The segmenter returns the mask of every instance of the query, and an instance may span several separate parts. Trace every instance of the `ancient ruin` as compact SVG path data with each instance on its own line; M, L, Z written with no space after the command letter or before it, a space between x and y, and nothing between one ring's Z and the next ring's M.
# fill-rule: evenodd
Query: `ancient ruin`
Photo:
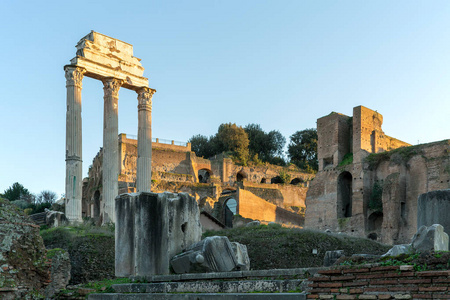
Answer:
M102 182L102 192L104 201L102 202L103 222L114 222L114 198L118 195L119 153L117 140L118 132L118 91L122 87L136 91L138 95L138 153L136 183L136 190L150 192L151 164L151 101L155 90L148 87L148 79L143 76L144 69L141 64L139 59L133 56L133 49L132 45L96 32L92 31L78 42L76 56L64 67L66 79L67 95L66 136L66 181L65 196L66 214L69 221L82 221L82 128L81 99L82 81L84 76L102 80L104 87L103 166L104 171Z
M352 117L334 112L317 120L319 170L309 188L306 200L307 205L305 223L306 227L347 233L352 235L371 238L389 244L399 244L409 242L417 230L417 203L419 195L431 191L450 188L450 140L413 146L384 134L381 127L383 120L382 114L365 107L359 106L354 108Z
M152 144L152 174L151 183L153 192L187 192L197 200L202 211L214 217L224 225L231 227L233 215L238 214L245 218L262 220L268 222L274 221L293 225L302 226L304 221L303 217L307 187L314 175L302 172L293 167L285 168L268 164L243 166L235 164L231 159L223 155L218 155L209 159L198 157L191 150L191 144L165 140L155 138ZM103 171L102 164L103 150L100 150L94 159L87 178L83 181L83 198L82 213L83 217L90 217L102 224L103 217L101 207L103 206L102 177ZM118 180L119 194L125 193L136 192L137 148L138 141L131 136L120 134L118 139L119 155L119 175ZM285 172L291 176L290 184L280 184L280 172Z

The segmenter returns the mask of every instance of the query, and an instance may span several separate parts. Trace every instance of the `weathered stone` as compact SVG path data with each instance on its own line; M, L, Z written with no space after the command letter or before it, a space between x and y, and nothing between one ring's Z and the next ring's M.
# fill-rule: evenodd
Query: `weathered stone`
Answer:
M169 261L174 255L188 249L189 245L201 240L201 226L199 220L199 209L196 200L187 194L163 193L159 194L142 192L133 194L123 194L116 198L115 207L116 211L115 242L115 273L117 277L140 276L169 273Z
M418 197L417 220L417 227L419 228L424 225L426 226L430 226L434 224L441 224L443 227L445 232L450 236L450 218L448 214L450 210L450 188L445 190L438 190L429 192L422 194Z
M324 266L327 267L332 266L340 257L344 256L344 250L335 250L333 251L326 251L324 258Z
M246 224L246 227L257 226L259 226L261 224L260 221L256 220L254 221L252 221Z
M414 249L412 248L411 244L402 244L400 245L396 245L391 248L388 252L381 256L397 256L401 254L407 254L414 253Z
M237 261L238 266L236 267L240 270L244 271L250 270L250 260L248 255L247 246L236 242L231 242L231 245Z
M64 213L59 211L56 211L45 209L46 214L45 221L47 226L50 227L54 227L63 226L67 223L67 219Z
M46 250L39 232L39 226L34 224L19 208L13 205L8 201L0 198L0 298L5 300L14 299L26 299L33 293L43 295L44 291L50 280L50 265L46 257Z
M418 231L413 238L412 242L412 246L415 250L420 252L427 251L448 251L449 247L449 239L448 235L444 232L443 225L435 224L428 227L426 226L421 226Z
M71 269L71 265L69 256L68 252L62 249L54 249L48 251L48 256L51 260L51 280L50 284L46 287L45 293L46 297L51 297L58 293L60 290L65 289L69 282L70 278Z
M172 267L176 273L214 272L228 272L233 270L238 267L240 267L232 246L227 237L223 236L215 236L211 237L208 237L201 241L190 246L187 252L178 255L172 258L171 263ZM244 258L242 258L242 265L245 265Z

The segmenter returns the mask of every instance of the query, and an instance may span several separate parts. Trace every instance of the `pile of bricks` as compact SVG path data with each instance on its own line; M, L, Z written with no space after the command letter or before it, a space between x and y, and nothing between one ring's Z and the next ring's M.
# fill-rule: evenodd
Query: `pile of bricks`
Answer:
M313 283L309 284L310 289L307 298L310 299L450 299L450 270L438 271L415 271L413 265L393 266L364 265L353 267L341 267L337 269L322 270L314 277L308 278Z

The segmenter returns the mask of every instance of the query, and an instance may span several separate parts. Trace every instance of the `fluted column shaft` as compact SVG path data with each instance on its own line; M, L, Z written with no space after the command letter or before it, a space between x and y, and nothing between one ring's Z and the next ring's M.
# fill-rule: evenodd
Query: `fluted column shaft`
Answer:
M70 222L82 222L82 130L81 107L81 95L83 74L85 73L85 69L74 66L66 66L65 71L67 95L66 132L66 175L65 198L65 204L66 216Z
M151 122L152 101L152 97L156 90L144 87L138 90L138 147L137 169L136 180L136 188L137 192L151 192L151 179L152 157L152 145Z
M103 161L102 166L103 170L102 183L103 204L102 206L103 224L111 222L115 222L115 213L114 209L115 205L115 198L118 194L119 157L118 136L118 96L119 90L122 84L122 80L111 78L102 79L104 86L104 104L103 149Z

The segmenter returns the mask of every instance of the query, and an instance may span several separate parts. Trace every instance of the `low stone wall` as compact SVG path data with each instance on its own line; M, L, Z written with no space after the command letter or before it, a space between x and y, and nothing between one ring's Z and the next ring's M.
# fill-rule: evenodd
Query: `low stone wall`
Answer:
M412 265L396 266L363 265L351 268L347 267L343 268L318 271L320 275L309 279L314 283L309 284L310 290L307 299L450 299L450 270L438 271L415 271Z

